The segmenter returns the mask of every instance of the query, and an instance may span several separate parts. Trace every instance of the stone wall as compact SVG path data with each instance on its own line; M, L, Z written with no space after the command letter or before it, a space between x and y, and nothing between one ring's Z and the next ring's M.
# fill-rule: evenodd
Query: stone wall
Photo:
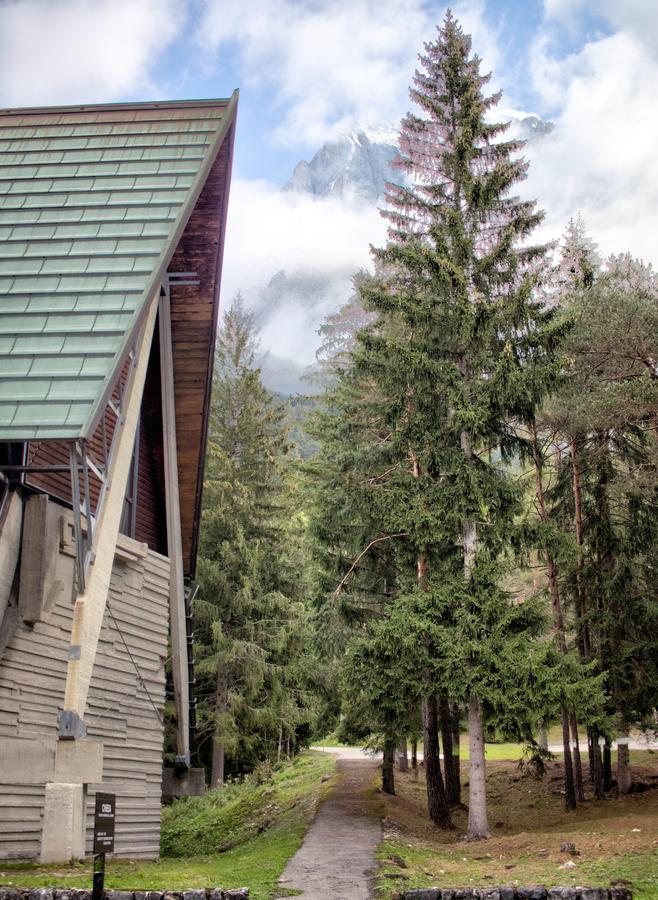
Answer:
M169 559L148 550L147 546L120 535L86 711L87 737L78 744L102 744L102 782L87 786L87 853L90 849L96 789L117 794L116 855L131 857L157 857L159 850L163 728L161 714L164 703L165 677L164 667L168 645ZM13 629L0 660L0 859L40 857L45 782L54 780L46 773L57 742L58 714L63 704L74 600L70 588L61 590L31 623L20 618ZM72 577L74 549L68 539L62 541L53 584L66 583ZM19 777L9 777L9 769Z
M626 887L595 888L587 887L560 886L549 888L539 885L521 887L508 886L485 888L443 889L433 888L411 889L394 894L394 900L632 900L632 893Z
M209 888L184 891L135 891L105 890L104 895L104 900L249 900L249 888L226 889L218 888ZM81 889L58 889L42 888L38 889L22 888L12 888L0 886L0 900L91 900L91 890Z

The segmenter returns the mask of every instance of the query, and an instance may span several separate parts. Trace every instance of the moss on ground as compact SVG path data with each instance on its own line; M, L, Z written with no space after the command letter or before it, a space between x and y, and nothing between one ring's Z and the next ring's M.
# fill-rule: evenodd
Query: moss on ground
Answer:
M331 787L332 781L322 782L322 777L335 772L335 758L325 753L304 753L293 762L270 773L262 770L255 776L208 793L203 797L178 801L163 811L162 857L159 861L145 862L113 860L107 864L106 888L131 890L183 889L203 887L249 887L251 900L267 900L275 894L284 895L275 885L287 862L299 847L320 801ZM64 867L0 863L0 885L82 887L91 887L91 867L89 863Z

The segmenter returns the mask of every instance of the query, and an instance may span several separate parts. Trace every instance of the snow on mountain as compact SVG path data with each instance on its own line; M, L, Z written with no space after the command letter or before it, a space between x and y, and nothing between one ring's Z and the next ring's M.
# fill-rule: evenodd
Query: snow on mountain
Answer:
M375 203L383 198L385 182L400 179L400 173L391 165L397 154L398 129L392 126L370 126L355 130L324 144L309 161L303 160L296 165L292 176L282 190L307 193L320 197L342 197L348 200ZM542 138L553 130L554 125L535 116L511 119L510 136L530 141Z
M296 166L292 176L282 190L309 193L319 197L343 197L349 200L375 203L383 194L385 182L393 177L392 162L398 151L394 143L389 143L394 137L394 133L387 129L359 129L323 145L309 162L302 160Z
M256 313L265 355L262 360L263 377L268 386L283 393L305 392L309 388L302 378L314 361L314 353L319 344L318 329L327 316L348 302L352 290L351 273L337 269L329 271L305 258L300 260L298 269L274 274L268 285L248 292L249 302ZM383 201L385 182L400 180L400 172L391 165L397 154L398 128L379 126L359 128L323 145L309 161L301 160L282 190L310 195L320 200L327 198L344 202L347 210L358 206L372 209L373 217ZM534 116L513 119L506 137L531 141L541 140L553 130L553 125Z

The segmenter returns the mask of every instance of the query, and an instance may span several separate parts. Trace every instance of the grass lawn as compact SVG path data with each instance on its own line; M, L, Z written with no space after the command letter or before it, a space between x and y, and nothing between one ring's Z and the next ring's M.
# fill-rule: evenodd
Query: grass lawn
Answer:
M321 782L322 777L335 771L335 758L323 753L304 753L291 765L285 766L258 784L253 781L229 786L226 790L212 791L203 797L180 801L163 811L163 847L169 855L153 862L115 861L108 862L105 888L143 890L169 889L174 890L202 887L249 887L252 900L269 900L276 888L276 883L288 860L297 850L318 805L331 786L332 781ZM15 885L34 887L91 887L91 863L66 867L0 863L0 886ZM187 854L172 857L173 852Z
M601 801L587 800L576 812L566 813L563 808L561 761L551 762L543 782L521 774L514 762L493 760L488 767L489 820L494 834L490 840L472 844L464 842L467 817L466 809L454 813L455 831L447 833L435 828L427 817L425 787L422 772L418 781L396 772L396 797L378 794L385 804L384 839L379 855L382 862L378 883L381 898L388 898L403 887L460 887L542 883L548 885L609 885L614 878L630 880L636 900L658 900L658 753L650 751L630 751L636 775L655 788L620 799L612 794ZM572 856L559 850L565 840L574 843L579 854ZM559 869L568 860L575 862L575 868ZM462 769L463 781L467 780L466 770ZM469 800L467 788L462 799Z

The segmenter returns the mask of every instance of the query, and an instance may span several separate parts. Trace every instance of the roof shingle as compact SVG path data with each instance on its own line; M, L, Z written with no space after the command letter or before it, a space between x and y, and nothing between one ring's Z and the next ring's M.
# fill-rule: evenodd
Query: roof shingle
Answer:
M116 377L148 299L158 286L233 115L234 99L26 110L0 110L0 441L87 437L93 425L108 384Z

